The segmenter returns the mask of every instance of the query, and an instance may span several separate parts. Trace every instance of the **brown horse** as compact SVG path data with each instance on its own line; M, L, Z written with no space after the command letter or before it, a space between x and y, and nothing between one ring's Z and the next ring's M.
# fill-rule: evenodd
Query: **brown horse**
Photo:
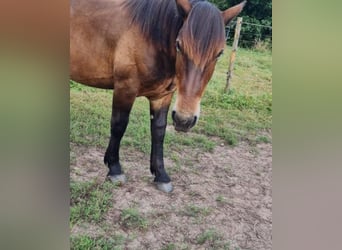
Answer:
M176 130L186 132L195 125L199 118L200 106L200 101L206 86L213 73L217 59L222 53L225 46L224 26L241 12L245 1L222 12L213 5L205 1L196 0L71 0L70 39L70 74L72 79L83 84L99 88L114 89L111 122L111 135L109 144L103 160L109 169L108 177L113 181L126 182L119 160L119 152L120 142L127 126L131 109L136 97L141 96L147 97L150 103L151 127L152 142L150 166L151 173L155 175L154 181L159 189L166 192L172 192L172 187L170 179L164 168L163 153L163 144L169 106L174 92L177 91L177 98L172 113L173 124Z

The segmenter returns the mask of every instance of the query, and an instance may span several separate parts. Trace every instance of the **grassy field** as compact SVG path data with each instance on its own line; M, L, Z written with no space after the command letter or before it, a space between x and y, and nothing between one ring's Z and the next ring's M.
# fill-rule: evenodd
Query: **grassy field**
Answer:
M272 52L261 52L242 49L238 49L233 78L231 82L231 90L228 94L224 93L230 48L227 48L224 55L218 61L215 72L207 88L201 104L201 116L198 123L189 134L176 133L172 128L167 130L165 141L165 156L172 160L175 166L174 172L188 159L179 159L177 154L185 148L196 149L196 152L211 152L217 145L218 141L227 145L236 146L243 142L253 147L259 143L271 143L272 103ZM86 223L99 227L103 230L102 236L71 234L71 249L123 249L126 241L130 240L119 234L112 234L104 218L109 209L113 206L113 185L89 181L78 182L72 179L71 186L71 210L70 227L82 223ZM71 82L70 97L70 144L85 147L95 146L101 148L104 152L109 140L112 91L95 89ZM150 130L149 105L146 98L142 97L136 100L130 118L130 122L122 141L122 146L146 154L150 153ZM134 206L123 209L118 217L122 228L136 232L142 232L150 227L150 220L139 213L139 208ZM230 249L229 245L215 229L208 229L198 236L194 244L201 245L209 242L214 249ZM178 212L184 216L191 217L200 221L201 217L210 214L210 209L189 203ZM188 249L170 243L162 249ZM217 196L215 201L219 204L225 204L229 202L222 196ZM71 150L71 162L73 162L75 153ZM171 126L172 122L170 115L168 122Z

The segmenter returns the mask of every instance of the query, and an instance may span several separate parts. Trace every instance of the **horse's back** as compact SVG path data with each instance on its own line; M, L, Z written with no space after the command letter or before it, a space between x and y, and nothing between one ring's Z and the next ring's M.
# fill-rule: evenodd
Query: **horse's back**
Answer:
M123 14L120 8L121 1L96 0L71 0L70 7L70 75L72 79L83 84L101 88L105 88L109 89L113 88L113 65L115 49L118 42L128 25L124 21Z

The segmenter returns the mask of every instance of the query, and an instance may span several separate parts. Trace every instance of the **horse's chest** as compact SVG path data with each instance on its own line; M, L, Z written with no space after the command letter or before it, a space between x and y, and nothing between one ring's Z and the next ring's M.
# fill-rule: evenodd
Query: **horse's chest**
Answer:
M169 93L174 91L175 87L173 83L173 79L175 74L174 63L166 58L161 57L157 58L152 62L146 62L144 65L145 69L141 70L140 69L139 80L141 83L141 87L139 93L139 95L148 97L153 96L162 96Z
M156 98L164 96L171 93L175 91L175 85L173 81L173 78L165 78L163 79L158 79L157 81L149 82L142 83L140 88L139 91L138 96L145 96L149 98Z
M137 96L145 96L149 98L157 98L160 96L166 95L174 90L173 86L170 87L172 81L175 74L175 59L163 52L156 49L153 45L146 43L145 39L133 36L139 31L138 29L135 33L133 28L133 31L129 31L122 36L118 42L115 50L114 69L114 74L115 84L121 84L124 82L128 82L132 89L137 90Z

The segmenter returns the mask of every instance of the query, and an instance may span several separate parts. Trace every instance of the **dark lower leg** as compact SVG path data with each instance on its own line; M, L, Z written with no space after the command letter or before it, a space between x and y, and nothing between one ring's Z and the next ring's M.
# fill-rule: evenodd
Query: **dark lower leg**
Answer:
M123 173L120 162L119 157L119 153L120 143L123 136L127 127L129 119L129 115L135 98L135 95L130 96L120 95L120 93L115 93L114 91L113 102L112 114L111 121L111 135L109 143L104 158L104 163L108 166L109 170L108 175L114 176L115 175L119 175Z
M166 126L167 124L167 116L169 105L161 106L162 107L157 106L157 107L153 106L153 103L151 103L150 113L151 115L151 127L152 143L151 152L150 167L151 173L155 175L154 182L160 182L167 183L171 181L170 178L166 172L164 167L163 152L163 146Z
M116 112L118 113L112 115L111 124L111 135L109 144L105 154L104 161L104 163L108 166L109 170L108 175L118 175L122 174L122 170L119 159L119 149L121 140L127 126L129 118L129 112L128 114L124 114L121 112Z

